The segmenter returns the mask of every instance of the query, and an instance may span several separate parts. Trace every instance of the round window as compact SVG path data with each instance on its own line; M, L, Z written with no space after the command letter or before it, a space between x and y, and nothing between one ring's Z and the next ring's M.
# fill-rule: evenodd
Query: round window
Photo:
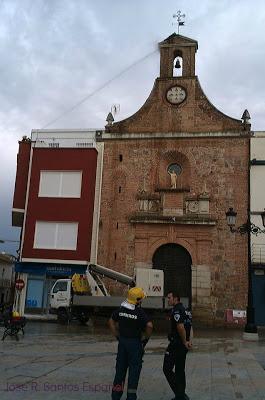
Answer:
M180 175L182 171L182 167L179 164L173 163L174 164L170 164L167 169L167 171L170 175L171 174L174 172L179 176Z

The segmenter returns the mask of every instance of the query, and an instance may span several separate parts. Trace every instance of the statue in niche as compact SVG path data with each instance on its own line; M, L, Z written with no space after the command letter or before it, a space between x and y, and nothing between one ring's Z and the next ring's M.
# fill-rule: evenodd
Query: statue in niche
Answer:
M176 189L177 187L177 175L175 171L173 169L172 173L171 171L168 172L170 176L171 180L171 189Z
M179 175L180 175L182 171L182 167L178 164L177 163L173 163L168 166L167 171L170 176L171 182L171 189L176 189L177 187L177 179Z

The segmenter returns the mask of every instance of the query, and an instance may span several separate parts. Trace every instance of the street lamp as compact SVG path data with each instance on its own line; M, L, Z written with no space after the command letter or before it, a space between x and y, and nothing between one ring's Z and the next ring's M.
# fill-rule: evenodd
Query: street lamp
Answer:
M248 219L246 223L236 228L236 220L237 212L232 209L234 208L230 208L226 213L227 225L229 226L231 233L238 233L242 235L248 234L248 294L247 317L247 322L245 326L244 332L247 334L255 334L251 336L257 336L257 327L255 324L255 310L253 304L252 279L251 270L252 259L251 261L251 245L250 240L251 234L258 235L262 233L265 234L265 229L262 229L254 224L250 221L250 217L248 214ZM263 226L265 228L265 210L261 215Z
M20 243L20 241L16 240L4 239L0 239L0 244L9 243ZM13 256L16 260L19 260L19 255L20 249L19 247L16 251L16 252L18 255L17 257Z
M4 243L9 242L18 243L21 241L16 240L2 239L0 239L0 243Z
M237 212L232 209L234 208L229 208L229 209L226 213L227 224L230 228L231 233L240 233L241 235L247 233L251 233L257 236L257 235L261 233L265 233L265 229L263 230L259 227L252 223L251 223L250 219L244 224L236 228L235 228ZM265 227L265 211L261 213L262 222L264 227Z

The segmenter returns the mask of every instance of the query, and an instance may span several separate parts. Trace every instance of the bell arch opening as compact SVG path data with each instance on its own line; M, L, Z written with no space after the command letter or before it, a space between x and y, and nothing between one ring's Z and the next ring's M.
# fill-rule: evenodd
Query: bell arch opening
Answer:
M173 69L173 77L181 77L183 74L183 60L182 51L178 50L174 52Z

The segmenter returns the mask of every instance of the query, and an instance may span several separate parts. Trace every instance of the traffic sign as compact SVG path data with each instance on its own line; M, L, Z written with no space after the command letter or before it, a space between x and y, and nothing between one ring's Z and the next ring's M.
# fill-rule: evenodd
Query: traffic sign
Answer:
M20 279L17 279L15 283L15 286L17 290L21 290L25 287L25 283L24 280Z

